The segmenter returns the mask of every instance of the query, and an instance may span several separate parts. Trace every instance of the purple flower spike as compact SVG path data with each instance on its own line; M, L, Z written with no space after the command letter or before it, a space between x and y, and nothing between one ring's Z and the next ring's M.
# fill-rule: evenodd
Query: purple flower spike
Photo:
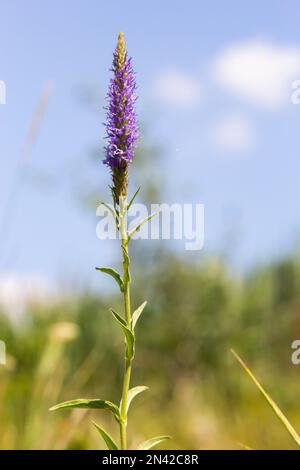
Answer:
M112 192L116 203L118 203L120 196L127 196L128 180L128 164L132 161L136 145L138 134L138 130L136 118L135 105L136 98L135 93L136 86L131 59L127 57L126 47L124 39L123 33L119 33L118 43L114 53L114 57L112 70L114 75L110 82L108 96L107 118L106 125L106 136L108 143L105 149L106 157L103 162L109 166L112 172L113 183Z

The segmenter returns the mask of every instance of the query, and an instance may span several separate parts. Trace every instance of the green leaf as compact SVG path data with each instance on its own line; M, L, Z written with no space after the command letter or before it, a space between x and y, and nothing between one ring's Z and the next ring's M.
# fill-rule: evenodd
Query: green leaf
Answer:
M128 265L130 264L130 260L127 249L126 247L122 246L122 249L124 257L125 260Z
M132 329L133 331L135 327L137 322L145 307L147 303L147 301L146 301L136 309L132 315Z
M128 212L135 199L141 188L140 186L134 194L127 206L127 210Z
M127 399L127 403L126 412L127 413L129 408L132 401L136 396L144 391L148 390L148 387L146 386L138 386L134 387L128 391ZM120 403L120 407L121 409L121 405Z
M96 267L96 270L100 271L109 275L115 279L119 286L121 292L123 292L124 288L124 284L122 279L120 275L117 271L112 268L104 267L98 268L100 267Z
M113 403L109 401L100 399L76 399L60 403L50 408L50 411L54 411L60 409L73 408L96 409L109 409L114 415L118 422L120 417L119 407Z
M109 309L114 317L118 323L121 327L125 335L127 344L127 356L130 360L134 357L135 347L135 338L133 332L128 328L127 324L123 318L115 311L113 309Z
M115 219L116 221L117 219L117 214L115 210L110 207L110 205L106 204L107 203L101 201L100 204L101 205L105 206L107 210L108 209L109 210Z
M115 199L114 192L112 188L113 187L110 187L112 195L114 206L115 214L116 212L118 219L120 215L120 213L117 207L117 201Z
M111 450L118 450L118 446L117 445L113 439L103 428L93 421L92 422L93 424L97 430L100 434L106 444L108 449Z
M160 443L167 440L171 439L171 436L158 436L145 441L138 446L138 450L148 450L154 447Z
M300 448L300 437L294 428L283 413L278 406L265 390L259 382L251 371L239 356L232 348L231 352L249 376L261 393L285 427L290 434L298 445Z
M129 242L134 234L138 231L139 231L142 226L156 215L161 211L159 209L158 211L150 215L144 219L133 229L129 232L128 237L128 242Z
M110 311L115 319L122 328L123 326L127 328L128 328L127 324L124 318L119 315L114 309L110 308Z

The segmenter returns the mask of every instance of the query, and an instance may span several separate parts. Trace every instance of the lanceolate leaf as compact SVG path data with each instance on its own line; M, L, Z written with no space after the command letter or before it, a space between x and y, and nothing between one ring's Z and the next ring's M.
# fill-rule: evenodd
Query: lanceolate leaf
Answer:
M127 400L127 405L126 412L128 412L128 410L132 401L136 396L144 391L148 390L148 387L146 386L136 386L128 391ZM120 407L121 409L121 405L120 403Z
M139 187L136 192L135 192L133 196L128 204L127 209L128 212L135 199L141 188Z
M92 421L93 424L102 437L107 446L108 449L111 450L118 450L118 446L117 445L111 436L100 426L96 423Z
M50 408L50 411L54 411L60 409L80 408L89 409L109 409L114 415L118 422L120 417L119 407L113 403L109 401L100 399L76 399L74 400L68 401L60 403Z
M298 445L300 447L300 437L294 428L283 413L278 406L271 397L267 393L251 371L246 365L236 352L231 348L231 352L246 372L264 397L271 407L288 431Z
M160 210L158 210L158 211L150 215L144 219L133 229L129 232L128 237L128 241L130 241L130 240L135 233L140 230L141 227L147 222L160 212Z
M133 331L135 327L137 322L145 307L147 303L147 301L146 301L136 309L132 315L132 329Z
M113 201L114 205L114 210L117 215L118 219L120 215L120 213L117 207L116 201L114 196L113 189L114 188L110 187L112 194Z
M111 308L110 311L115 319L122 328L123 328L123 326L127 328L128 330L127 324L124 318L121 317L115 310Z
M98 268L100 267L96 267L96 270L100 271L109 275L115 279L119 286L121 292L123 292L124 288L123 280L122 279L119 273L112 268L104 267Z
M135 347L135 340L133 332L129 329L124 319L116 312L112 309L110 309L111 312L114 317L118 323L121 327L126 337L127 347L127 352L128 358L132 359L134 357Z
M143 442L143 443L138 446L138 450L148 450L154 447L160 443L167 440L171 439L171 436L159 436L155 437Z
M117 214L115 210L108 204L107 204L104 202L100 202L100 205L102 205L108 209L111 213L117 222Z

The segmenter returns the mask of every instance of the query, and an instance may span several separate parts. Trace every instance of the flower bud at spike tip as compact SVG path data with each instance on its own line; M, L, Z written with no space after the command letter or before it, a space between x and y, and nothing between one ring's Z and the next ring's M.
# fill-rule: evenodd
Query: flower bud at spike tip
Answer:
M106 118L106 136L108 143L105 149L106 156L103 162L111 168L113 182L112 191L115 202L118 204L119 198L127 196L128 182L128 164L132 161L136 145L138 135L138 131L136 119L135 104L136 98L135 94L136 86L131 60L127 55L125 42L123 33L119 33L118 42L114 54L112 71L113 76L110 82L108 94L108 104Z

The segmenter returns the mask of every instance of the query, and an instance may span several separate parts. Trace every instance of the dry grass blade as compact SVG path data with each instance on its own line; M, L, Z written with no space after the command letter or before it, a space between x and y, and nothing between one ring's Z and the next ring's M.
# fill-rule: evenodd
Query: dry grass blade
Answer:
M298 434L294 428L274 401L268 394L253 374L236 352L231 348L231 352L249 376L260 391L278 417L284 425L299 447L300 447L300 438Z

